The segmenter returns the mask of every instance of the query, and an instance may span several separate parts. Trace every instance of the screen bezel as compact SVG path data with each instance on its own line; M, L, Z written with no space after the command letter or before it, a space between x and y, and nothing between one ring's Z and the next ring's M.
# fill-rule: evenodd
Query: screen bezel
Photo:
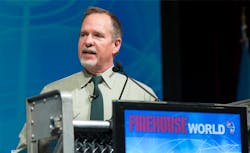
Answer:
M242 149L242 153L248 153L247 122L247 107L241 106L236 106L227 104L223 104L201 103L195 103L173 102L153 102L133 101L113 101L113 115L112 119L113 123L113 140L114 149L115 153L125 153L125 135L124 118L124 114L125 110L151 110L168 111L172 111L195 112L218 113L233 114L239 114L240 116L241 135Z

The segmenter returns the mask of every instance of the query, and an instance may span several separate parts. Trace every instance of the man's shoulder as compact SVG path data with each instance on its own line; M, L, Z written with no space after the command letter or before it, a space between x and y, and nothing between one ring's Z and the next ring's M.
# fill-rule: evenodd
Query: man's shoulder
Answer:
M146 88L148 90L153 91L153 89L149 86L141 81L138 80L134 78L123 74L117 73L116 74L116 81L117 79L120 83L122 80L127 80L127 85L132 88L137 88L135 89L140 88Z
M127 82L127 86L125 87L129 90L125 90L127 91L126 95L127 97L125 98L131 99L129 98L133 97L132 100L139 100L154 101L158 99L154 91L151 87L144 83L135 79L130 77Z
M71 75L60 79L46 85L44 87L42 91L43 92L41 93L50 91L54 90L71 91L77 88L80 88L81 84L82 86L82 82L84 75L83 77L83 72L81 71L76 73L75 73Z
M137 88L144 88L148 90L152 90L152 88L146 84L140 81L130 77L130 80L129 78L131 85L132 83L134 87L135 86Z

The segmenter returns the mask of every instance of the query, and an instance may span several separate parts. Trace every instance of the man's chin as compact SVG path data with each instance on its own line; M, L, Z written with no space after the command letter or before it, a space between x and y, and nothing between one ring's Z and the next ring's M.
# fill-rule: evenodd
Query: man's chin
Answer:
M88 60L90 61L88 61L82 60L80 61L82 66L86 68L92 68L96 66L97 62L97 61L90 60L92 61Z

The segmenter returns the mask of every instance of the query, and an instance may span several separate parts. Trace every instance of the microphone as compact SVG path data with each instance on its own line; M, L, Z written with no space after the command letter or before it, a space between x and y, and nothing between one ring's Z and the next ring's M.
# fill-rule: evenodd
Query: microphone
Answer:
M112 69L113 72L121 72L123 75L123 71L121 63L119 61L117 62L116 63L116 64Z
M146 92L156 100L154 101L159 101L159 100L156 96L146 89L140 84L132 78L129 77L123 70L122 64L118 61L117 63L116 61L116 65L112 68L113 72L120 72L122 74L126 76L126 80L125 82L121 93L119 99L120 100L122 96L128 80L129 79L132 81L143 90Z
M89 95L90 98L95 99L99 96L97 95Z
M99 95L100 94L95 94L87 96L92 99L96 99ZM81 86L80 88L82 89L86 87L92 80L90 79L86 84Z

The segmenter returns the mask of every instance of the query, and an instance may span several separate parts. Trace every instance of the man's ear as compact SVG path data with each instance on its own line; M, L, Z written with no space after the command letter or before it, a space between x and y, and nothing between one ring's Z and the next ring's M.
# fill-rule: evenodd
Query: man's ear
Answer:
M113 54L117 54L119 52L121 45L122 41L121 38L117 38L114 43L114 47Z

